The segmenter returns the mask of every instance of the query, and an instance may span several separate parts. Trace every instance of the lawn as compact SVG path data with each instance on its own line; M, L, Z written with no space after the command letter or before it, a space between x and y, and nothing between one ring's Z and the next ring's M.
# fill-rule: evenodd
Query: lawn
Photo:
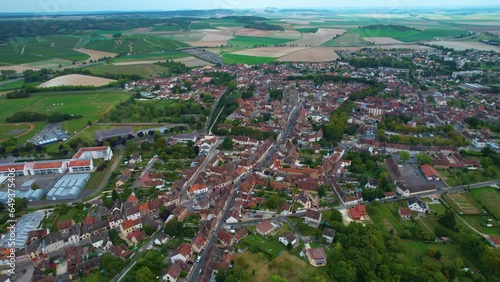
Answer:
M123 35L119 38L98 40L88 42L84 48L121 54L126 54L130 53L135 54L155 52L170 50L174 50L183 47L188 47L187 44L173 39L162 37L135 34L133 35Z
M98 75L102 75L107 73L111 74L124 75L138 75L142 77L148 77L155 76L159 74L169 73L169 68L163 66L159 66L151 63L152 64L145 64L123 65L103 64L84 68L94 74Z
M424 40L433 40L437 37L450 37L455 36L466 33L468 32L463 30L458 29L442 28L433 29L417 30L413 30L399 31L392 28L385 28L370 29L366 28L357 28L353 30L362 37L391 37L397 40L405 42L414 42Z
M295 28L295 30L301 33L316 33L318 30L318 28Z
M495 175L491 176L486 176L482 170L470 170L466 172L462 170L454 170L450 171L446 170L438 170L438 171L444 179L448 185L452 187L461 185L465 185L474 183L483 182L500 178L500 167L494 166Z
M320 46L339 47L345 47L360 46L364 46L368 45L368 41L364 40L358 33L352 31L348 31L343 34L324 43Z
M255 252L260 252L264 253L270 257L270 258L274 258L281 254L285 250L285 246L276 239L266 238L260 235L252 234L243 239L241 244L248 246L250 251Z
M283 44L287 42L293 41L293 39L268 38L264 37L258 37L242 36L238 36L234 38L233 38L228 41L228 45L232 45L238 47L259 47L270 46L279 45Z
M259 57L242 55L232 54L223 54L222 57L225 63L230 64L264 64L272 62L277 58L265 57Z
M63 122L64 129L71 132L80 130L84 128L89 120L94 121L100 118L116 104L125 101L130 97L130 93L119 92L112 89L105 90L85 91L51 92L34 94L31 97L22 99L7 99L4 97L0 97L0 121L3 121L14 113L22 111L36 111L47 114L48 113L57 112L69 114L82 115L83 117L79 119L67 121Z
M142 54L123 56L117 57L112 60L113 63L118 62L140 61L149 60L163 61L175 59L180 58L188 57L189 55L183 52L177 51L171 51L167 52L151 53L146 54Z
M392 229L397 233L401 233L410 227L415 226L415 223L409 220L403 220L399 217L398 212L400 207L398 203L385 203L381 204L367 205L367 211L370 218L373 223L381 230L386 232Z

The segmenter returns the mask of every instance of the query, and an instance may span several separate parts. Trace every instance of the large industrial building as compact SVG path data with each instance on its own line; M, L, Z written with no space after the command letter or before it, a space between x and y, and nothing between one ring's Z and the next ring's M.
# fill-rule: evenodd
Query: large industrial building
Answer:
M85 173L83 174L69 174L62 176L53 187L47 194L47 200L59 200L74 199L78 197L81 191L84 187L90 177L90 173Z

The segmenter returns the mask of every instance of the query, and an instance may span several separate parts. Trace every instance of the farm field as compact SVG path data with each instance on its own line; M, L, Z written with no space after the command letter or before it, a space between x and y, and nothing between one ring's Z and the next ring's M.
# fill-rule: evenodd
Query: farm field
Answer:
M214 28L210 23L206 22L192 22L189 26L189 27L191 30L202 29L210 29Z
M229 30L214 30L211 29L207 30L202 30L203 37L197 41L190 41L189 44L193 46L197 46L216 47L222 45L227 45L229 40L233 38L233 32Z
M237 37L230 39L227 44L239 47L263 47L270 46L279 45L292 41L293 39L272 38L262 37L239 36L238 35Z
M152 27L151 31L179 31L180 29L181 28L177 25L173 25L165 24L163 25L157 25Z
M291 42L290 43L290 44L294 44L300 46L319 46L324 43L332 39L345 33L347 31L340 29L331 29L321 28L316 31L317 32L311 33L304 33L302 38L298 40Z
M318 28L311 27L308 27L304 28L295 28L295 30L301 33L316 33L318 30Z
M225 63L230 64L264 64L269 63L275 60L275 58L269 57L261 57L251 56L232 54L223 54L222 57Z
M163 33L149 33L152 34L157 35L166 38L168 38L184 42L197 41L201 40L206 35L202 32L200 31L193 31L189 32L179 32L171 33L173 32Z
M298 51L282 57L278 59L278 61L285 62L323 62L334 61L339 58L338 54L331 48L325 47L315 47L307 49Z
M494 46L479 42L457 41L430 41L425 43L428 45L436 45L454 49L458 51L460 51L468 49L475 49L485 51L493 51L500 52L500 46Z
M370 37L390 37L403 42L413 42L425 40L433 40L439 37L450 37L460 35L468 32L463 30L457 29L435 29L413 30L399 31L393 28L384 27L384 28L369 29L367 28L357 28L353 30L363 38Z
M260 30L252 28L244 28L240 29L235 32L235 36L261 37L269 38L286 39L290 39L290 40L302 38L302 34L294 30L277 31L273 30Z
M321 46L342 47L361 46L365 46L369 44L362 36L357 33L353 31L350 30L345 33L335 38L325 42L321 44Z
M444 194L443 199L457 212L466 215L476 215L480 214L480 209L475 203L471 201L466 197L464 193L453 193L445 195Z
M189 55L185 53L178 51L169 51L171 52L152 53L123 56L117 57L112 60L113 63L125 62L134 61L163 61L180 58L188 57Z
M244 49L240 51L233 52L232 54L250 56L268 57L277 58L302 50L307 49L307 47L260 47L262 48Z
M39 85L38 87L41 88L60 86L102 86L107 85L113 82L116 82L116 80L109 79L98 77L84 75L72 74L70 75L66 75L57 77Z
M149 77L154 76L158 74L168 73L169 69L166 67L155 65L152 63L145 64L134 64L132 68L130 65L123 65L103 64L84 68L88 70L92 73L98 75L102 75L107 73L120 75L138 75L142 77Z
M404 43L400 41L390 37L364 37L366 38L362 38L367 41L372 42L375 44L399 44Z
M57 112L69 114L82 115L81 119L66 121L63 124L63 128L71 132L78 131L84 128L89 120L93 121L97 120L105 113L118 103L125 101L130 97L130 93L125 93L109 89L104 90L84 91L50 92L38 94L34 94L30 97L22 99L7 99L4 97L0 97L0 121L3 121L14 113L22 111L37 111L41 113L46 113Z
M115 53L124 54L132 53L130 54L143 53L156 52L168 50L175 50L175 49L188 46L186 43L168 38L144 35L140 34L135 34L131 35L123 35L119 38L98 40L89 42L85 45L85 48L95 50Z
M61 59L55 58L56 59L52 59L27 63L20 65L21 66L29 68L38 69L46 68L51 69L56 69L62 67L66 67L72 65L73 62L68 60Z

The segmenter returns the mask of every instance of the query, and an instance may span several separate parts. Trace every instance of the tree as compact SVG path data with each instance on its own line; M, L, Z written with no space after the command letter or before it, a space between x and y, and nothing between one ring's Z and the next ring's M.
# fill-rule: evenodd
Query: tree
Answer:
M405 163L409 161L410 157L410 153L406 151L402 151L398 152L398 155L400 162L404 164Z
M119 196L116 190L114 188L112 192L112 197L111 197L113 201L116 201L117 200Z
M320 198L324 197L326 195L327 187L323 185L320 185L318 188L318 194Z
M332 212L331 213L329 219L333 221L342 222L343 222L343 216L341 212L339 210L334 209L330 211Z
M278 275L274 275L270 278L269 282L287 282L287 280Z
M24 198L15 197L14 199L15 201L15 209L16 213L20 212L21 211L25 208L27 207L27 205L28 201Z
M233 148L233 142L232 138L228 137L226 137L223 141L221 145L222 148L226 150L232 150Z
M455 231L457 230L456 225L455 215L453 211L451 209L447 209L443 216L440 217L438 221L440 224L449 229Z
M417 154L416 159L417 161L420 165L427 164L431 165L433 160L432 161L432 157L428 155L427 154L422 152L422 153Z
M144 266L137 270L135 278L136 278L135 281L142 282L148 282L157 280L155 275L148 267Z
M183 236L184 232L184 227L182 222L178 221L178 220L176 217L165 224L164 230L165 234L172 236L178 236L176 237Z

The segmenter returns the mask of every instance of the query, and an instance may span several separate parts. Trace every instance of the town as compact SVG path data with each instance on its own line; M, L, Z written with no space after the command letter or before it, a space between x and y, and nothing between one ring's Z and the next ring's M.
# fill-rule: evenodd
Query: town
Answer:
M163 74L144 77L122 76L104 87L107 93L96 99L89 93L99 88L67 88L46 104L59 112L16 110L6 118L7 126L25 126L37 132L28 138L16 131L0 143L0 281L185 281L192 282L255 281L496 281L500 275L500 190L500 89L499 52L476 49L456 50L438 45L422 44L408 48L408 43L385 49L386 45L335 49L338 58L319 62L296 60L267 62L260 64L227 63L222 50L234 47L221 45L220 50L192 46L181 51L202 60L195 67L173 59L155 63L155 68L169 70ZM43 96L27 86L5 94L5 102ZM75 107L85 109L83 113L64 110L65 94L82 96ZM23 79L55 76L59 74L45 70L23 72ZM147 44L156 48L163 43L144 38L126 48ZM242 18L250 25L268 29L274 25ZM254 48L283 52L296 45ZM389 25L405 32L418 32L407 27ZM471 34L456 34L456 38L470 38ZM228 29L240 19L229 19ZM121 43L122 33L111 36ZM497 43L481 38L482 44Z

